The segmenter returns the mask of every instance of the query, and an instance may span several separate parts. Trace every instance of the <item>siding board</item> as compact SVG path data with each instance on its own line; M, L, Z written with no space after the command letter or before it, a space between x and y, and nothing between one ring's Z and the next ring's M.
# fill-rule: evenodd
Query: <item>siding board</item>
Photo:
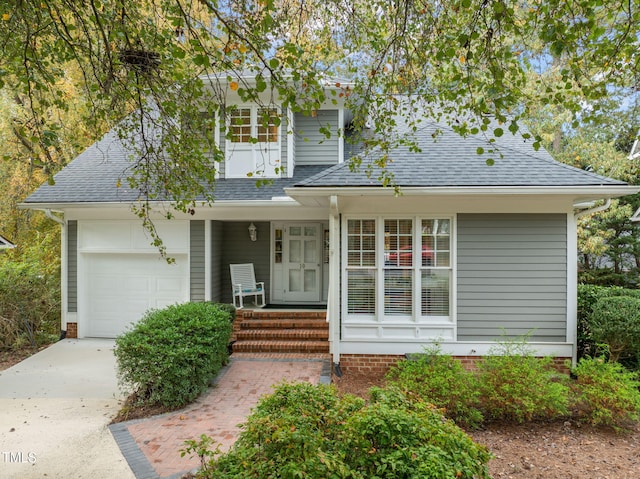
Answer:
M257 229L257 242L250 241L248 234L248 228L250 221L223 223L222 261L221 260L222 302L233 303L229 265L239 263L253 263L257 282L264 281L265 287L266 301L269 302L270 282L270 222L252 221ZM253 298L246 298L249 302Z
M316 117L306 116L299 114L295 114L295 165L301 165L334 164L338 163L339 155L338 114L338 110L318 110ZM328 138L318 130L329 125L332 137Z
M201 220L190 221L190 301L205 301L205 222Z
M567 263L566 224L566 214L460 214L458 218L457 261L457 309L458 341L490 341L505 336L514 336L531 333L531 340L554 342L566 340Z
M78 290L77 285L78 263L78 226L76 220L69 220L67 224L67 312L77 312L77 304Z
M223 231L223 223L218 221L212 221L211 224L211 293L211 300L214 302L218 302L222 301L222 253Z

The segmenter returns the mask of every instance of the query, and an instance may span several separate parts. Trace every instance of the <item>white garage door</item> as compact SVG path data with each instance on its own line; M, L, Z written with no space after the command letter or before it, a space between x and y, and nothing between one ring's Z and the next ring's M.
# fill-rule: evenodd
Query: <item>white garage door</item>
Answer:
M85 300L82 314L86 320L87 330L85 336L96 337L115 337L124 331L131 323L139 320L147 310L162 308L172 304L188 301L188 272L186 255L177 255L175 264L169 264L155 254L88 254L83 256L85 267L85 279L83 296Z

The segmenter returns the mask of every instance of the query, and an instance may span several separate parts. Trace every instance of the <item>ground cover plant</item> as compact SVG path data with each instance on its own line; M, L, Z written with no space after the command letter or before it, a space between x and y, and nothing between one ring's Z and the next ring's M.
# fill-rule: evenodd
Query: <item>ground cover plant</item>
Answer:
M175 409L190 403L208 387L210 381L228 360L228 345L232 330L232 315L228 308L209 303L186 303L148 312L128 331L116 338L115 351L119 380L123 388L132 393L133 405L160 406Z

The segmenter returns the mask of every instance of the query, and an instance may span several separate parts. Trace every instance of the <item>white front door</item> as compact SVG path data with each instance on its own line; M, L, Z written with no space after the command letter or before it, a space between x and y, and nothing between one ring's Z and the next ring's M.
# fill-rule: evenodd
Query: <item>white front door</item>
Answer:
M284 273L284 300L292 302L316 302L321 300L322 282L321 273L322 258L321 237L322 229L319 223L294 223L285 226L284 231L283 259Z

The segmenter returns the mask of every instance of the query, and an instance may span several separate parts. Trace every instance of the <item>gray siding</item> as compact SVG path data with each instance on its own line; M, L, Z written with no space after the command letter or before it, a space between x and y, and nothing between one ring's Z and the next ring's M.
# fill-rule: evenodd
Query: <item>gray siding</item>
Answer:
M205 301L205 222L201 220L190 221L190 301Z
M233 302L229 266L236 263L253 263L257 281L265 281L266 301L269 302L270 280L270 222L252 221L257 229L257 242L251 242L248 233L249 221L224 223L221 269L222 301L229 303Z
M287 172L290 167L288 164L288 140L287 142L289 124L288 124L287 109L282 109L280 130L281 166L282 167L281 176L287 177Z
M67 312L77 312L77 298L78 294L77 287L78 259L77 255L78 247L78 229L76 220L69 220L67 223Z
M334 164L338 163L339 157L338 110L318 110L316 117L306 116L300 114L296 114L295 119L295 165ZM331 137L328 138L318 130L330 124Z
M566 215L558 214L459 214L458 219L457 252L457 311L458 341L487 341L506 336L515 336L531 333L531 340L554 342L566 342L567 260L567 234Z
M211 221L211 295L212 293L211 301L218 302L222 301L222 258L223 230L223 223L219 221Z

